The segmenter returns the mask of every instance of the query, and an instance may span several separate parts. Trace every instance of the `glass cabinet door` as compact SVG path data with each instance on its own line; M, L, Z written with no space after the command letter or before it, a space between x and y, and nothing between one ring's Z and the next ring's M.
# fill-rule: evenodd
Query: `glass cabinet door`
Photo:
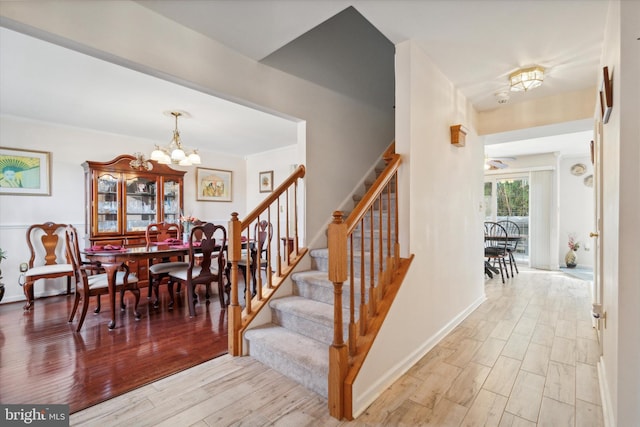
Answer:
M140 231L145 231L148 225L157 222L157 198L156 179L142 176L127 177L125 184L126 193L124 198L125 202L125 232Z
M163 193L164 197L163 214L163 221L169 223L179 223L180 219L181 205L180 207L181 196L180 192L181 186L180 180L163 180Z
M96 180L97 194L97 217L95 225L96 227L95 233L114 233L118 232L119 216L119 198L118 177L108 173L103 173L98 175Z

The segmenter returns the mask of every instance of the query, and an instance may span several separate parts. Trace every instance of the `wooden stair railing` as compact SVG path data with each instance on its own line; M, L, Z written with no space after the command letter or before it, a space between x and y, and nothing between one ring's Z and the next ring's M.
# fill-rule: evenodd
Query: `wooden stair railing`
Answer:
M328 404L331 417L352 419L352 385L377 334L413 258L403 259L399 258L398 227L397 172L401 162L400 156L395 153L395 147L393 143L382 155L386 165L371 187L346 220L340 210L333 213L333 221L328 228L329 279L334 285L334 337L329 352ZM342 300L343 284L349 280L349 300L348 339L346 344L343 337ZM359 277L355 277L356 268L359 272ZM359 292L359 302L355 297ZM359 245L353 242L360 239ZM358 258L360 266L356 266Z
M228 332L229 353L234 356L242 355L243 332L250 323L267 303L271 297L292 271L306 253L308 249L299 247L298 188L298 183L305 175L305 167L301 165L249 214L241 221L236 212L232 213L229 223L228 244L228 261L230 265L230 304L228 308ZM259 242L259 236L255 234L256 224L263 221L272 224L272 237L264 242L262 254L245 249ZM244 258L245 276L244 309L240 304L238 284L238 264ZM252 295L251 280L255 280L256 293ZM255 279L251 273L251 264L255 264ZM263 287L262 268L264 268L266 279ZM261 256L266 260L264 264L260 261Z

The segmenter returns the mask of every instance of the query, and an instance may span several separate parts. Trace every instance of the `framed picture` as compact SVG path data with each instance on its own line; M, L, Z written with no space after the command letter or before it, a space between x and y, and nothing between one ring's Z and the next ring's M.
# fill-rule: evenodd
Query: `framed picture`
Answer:
M13 195L32 195L51 196L50 180L51 176L50 153L46 152L29 150L21 150L12 148L0 147L0 194Z
M603 123L606 124L608 121L612 110L613 104L612 80L609 75L608 67L606 65L603 69L603 80L600 91L600 99L602 118Z
M273 171L264 171L259 173L259 191L262 193L273 192Z
M232 201L232 171L203 168L198 167L196 170L196 199L200 201L215 201L228 202Z

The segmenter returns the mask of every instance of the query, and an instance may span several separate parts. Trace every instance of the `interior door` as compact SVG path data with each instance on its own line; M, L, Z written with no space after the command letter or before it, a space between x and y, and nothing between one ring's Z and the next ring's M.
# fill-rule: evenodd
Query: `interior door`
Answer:
M595 139L592 143L591 154L594 167L594 231L590 234L593 239L594 255L594 282L593 287L594 303L599 304L604 308L603 295L603 291L602 244L602 225L603 205L602 201L603 187L603 174L602 159L603 155L602 128L602 121L597 119L595 133ZM600 354L602 354L602 346L605 321L594 319L594 324L598 337L600 349Z

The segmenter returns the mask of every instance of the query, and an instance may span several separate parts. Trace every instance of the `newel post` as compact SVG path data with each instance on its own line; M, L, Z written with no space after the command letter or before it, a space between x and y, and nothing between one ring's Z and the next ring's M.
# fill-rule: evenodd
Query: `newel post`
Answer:
M241 239L241 222L239 221L237 212L233 212L231 220L228 223L229 234L228 245L228 255L231 266L231 273L230 278L231 282L230 299L230 303L228 309L228 325L229 329L228 340L229 353L234 356L241 356L242 354L241 319L241 308L239 304L238 291L238 262L241 258L241 250L242 246Z
M329 350L328 404L331 416L338 419L343 418L345 406L344 399L344 381L348 366L348 350L343 337L342 304L342 287L348 276L347 265L347 227L343 219L342 211L334 211L333 216L333 221L328 228L329 263L328 274L329 279L334 285L334 333L333 342Z

